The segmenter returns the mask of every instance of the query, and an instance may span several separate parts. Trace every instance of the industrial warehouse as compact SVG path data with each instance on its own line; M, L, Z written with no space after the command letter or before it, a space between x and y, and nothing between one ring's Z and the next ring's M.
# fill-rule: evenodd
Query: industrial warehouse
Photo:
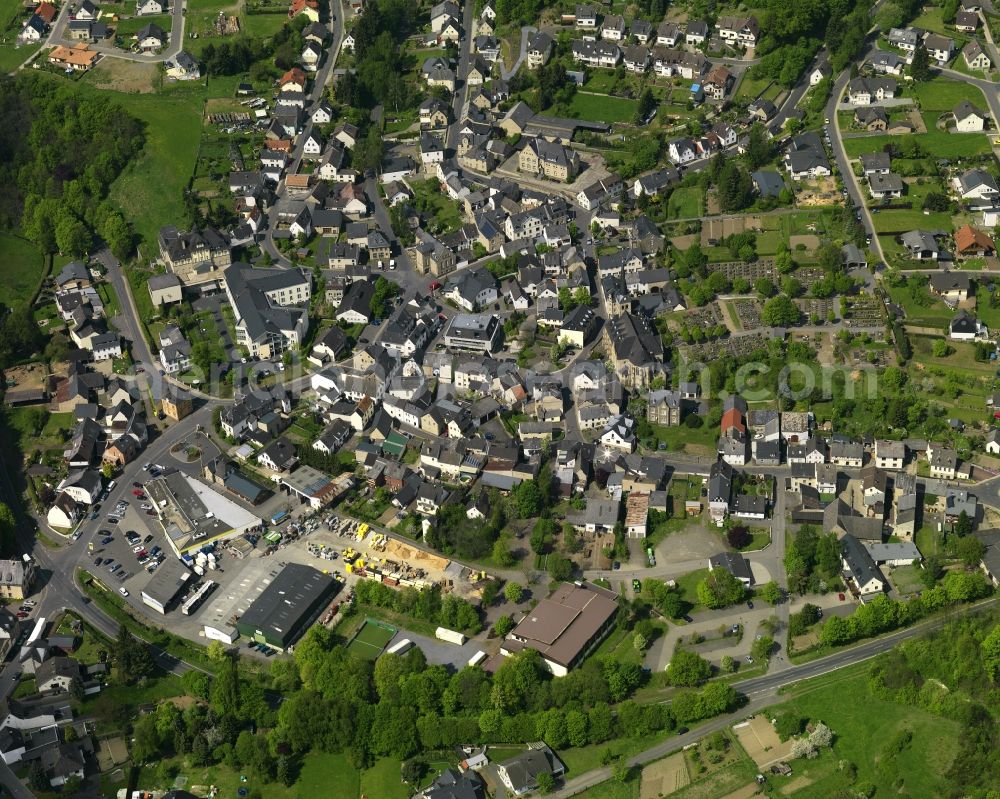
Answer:
M179 561L168 558L159 568L141 592L141 598L144 604L161 614L166 614L167 610L178 596L186 589L190 581L196 576Z
M557 676L564 676L598 646L611 629L618 607L616 593L588 582L562 584L547 598L540 601L520 622L503 643L501 653L509 655L528 647L540 652L549 669Z
M145 487L170 545L178 557L191 550L227 536L235 536L262 529L262 523L260 518L198 480L177 471L170 471L147 482Z
M306 565L288 564L254 601L247 610L236 622L236 627L240 634L276 649L283 651L293 644L319 614L340 587L340 583L331 576Z

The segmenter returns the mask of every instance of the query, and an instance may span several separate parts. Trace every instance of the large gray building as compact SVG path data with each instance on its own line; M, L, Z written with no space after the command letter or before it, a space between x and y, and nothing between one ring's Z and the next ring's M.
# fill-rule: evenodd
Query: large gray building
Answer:
M288 564L264 590L237 621L236 626L241 635L283 651L296 641L319 614L339 588L339 583L331 576L306 565Z

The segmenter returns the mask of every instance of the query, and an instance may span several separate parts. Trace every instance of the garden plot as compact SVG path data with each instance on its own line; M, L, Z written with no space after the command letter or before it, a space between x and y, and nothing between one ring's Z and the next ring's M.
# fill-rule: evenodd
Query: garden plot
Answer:
M653 763L643 768L640 785L640 799L656 799L670 794L686 786L690 780L683 752L679 752L664 759Z
M702 224L701 243L702 247L713 246L727 237L749 230L759 232L763 230L763 219L759 214L735 217L728 217L720 219L705 219Z
M788 758L794 742L792 739L782 742L768 719L762 715L758 715L745 722L735 725L732 729L740 743L748 754L760 768Z

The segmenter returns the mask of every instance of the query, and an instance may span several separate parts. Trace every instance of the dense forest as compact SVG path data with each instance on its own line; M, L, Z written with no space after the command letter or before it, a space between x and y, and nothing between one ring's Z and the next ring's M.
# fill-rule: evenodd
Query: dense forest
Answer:
M115 103L81 94L74 87L59 84L40 76L28 74L0 80L0 109L6 124L0 132L0 180L9 188L0 201L0 228L18 228L45 253L60 252L77 256L87 254L96 236L105 240L120 255L131 250L132 234L123 216L104 201L112 181L144 145L144 132L140 122Z

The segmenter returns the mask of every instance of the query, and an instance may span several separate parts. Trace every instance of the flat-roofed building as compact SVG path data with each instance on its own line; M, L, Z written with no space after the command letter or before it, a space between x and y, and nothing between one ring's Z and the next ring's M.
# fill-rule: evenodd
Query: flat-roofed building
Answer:
M499 319L496 315L478 314L456 314L448 323L445 333L445 345L452 350L492 353L499 349L502 341L502 329Z
M335 479L310 466L302 465L280 480L280 485L289 493L294 493L300 497L301 502L309 504L312 508L317 509L329 504L352 487L353 481L349 475L343 475Z
M522 619L502 645L502 653L510 655L526 647L538 650L549 668L555 676L564 676L598 646L612 628L618 608L616 593L588 582L561 584L550 596L542 600Z
M147 481L146 488L150 500L172 548L179 558L184 553L212 541L261 529L261 519L200 481L177 471L172 471Z
M177 560L169 558L162 563L141 593L141 598L144 604L161 614L165 615L168 609L175 600L188 586L195 575Z

